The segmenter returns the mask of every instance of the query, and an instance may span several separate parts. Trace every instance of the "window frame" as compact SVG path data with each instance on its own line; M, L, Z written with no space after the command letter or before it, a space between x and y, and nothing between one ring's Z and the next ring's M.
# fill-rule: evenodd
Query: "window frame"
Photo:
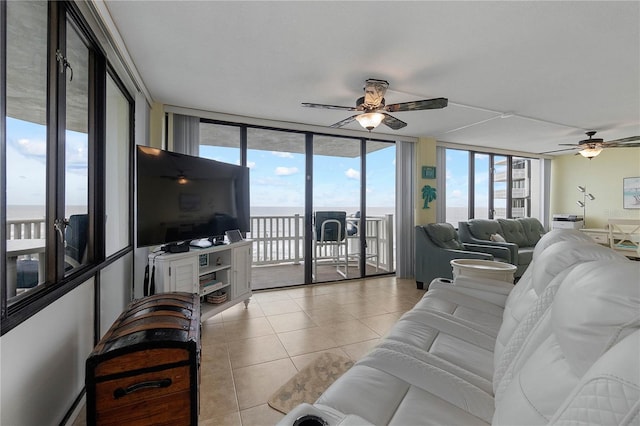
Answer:
M513 209L513 177L511 172L513 168L514 158L520 160L536 160L541 161L540 158L532 157L528 157L523 154L509 154L456 147L443 146L445 151L444 156L444 164L438 165L446 171L447 167L447 151L458 151L467 153L468 170L467 183L468 181L467 190L467 218L471 219L475 218L475 185L476 169L475 159L477 154L486 155L489 157L489 174L487 183L488 201L488 219L495 219L494 189L495 177L496 172L495 163L496 156L505 158L506 179L505 183L506 189L506 217L512 217ZM447 213L447 205L442 210L444 217L437 219L440 221L446 221ZM446 193L448 189L445 182L444 188L445 196L443 197L446 203ZM530 215L531 208L528 206L526 215Z
M129 156L128 166L130 178L127 183L129 189L128 208L131 218L134 206L134 129L135 101L112 67L107 61L107 57L95 35L75 3L67 1L49 1L47 21L47 90L46 97L47 113L47 175L45 233L47 239L46 270L46 281L36 289L18 296L8 304L6 282L6 188L7 184L6 167L6 148L0 149L0 163L3 171L0 175L0 189L3 195L0 199L0 221L2 225L0 235L1 272L3 279L0 289L0 302L1 336L6 333L82 284L92 279L98 282L100 271L133 250L134 221L129 221L129 236L126 246L109 256L105 257L106 228L105 224L106 200L105 174L106 130L106 96L107 74L111 77L129 104L129 142L128 146ZM53 226L55 218L65 218L64 168L66 80L67 74L59 74L55 55L57 47L66 54L66 28L68 24L73 26L87 47L88 59L88 122L87 127L88 149L88 191L87 208L89 219L87 242L87 263L65 277L64 266L64 243ZM0 44L0 87L5 95L7 82L6 58L7 50L6 37L2 36ZM0 140L6 142L6 95L0 98ZM4 36L7 30L7 2L0 2L0 30Z

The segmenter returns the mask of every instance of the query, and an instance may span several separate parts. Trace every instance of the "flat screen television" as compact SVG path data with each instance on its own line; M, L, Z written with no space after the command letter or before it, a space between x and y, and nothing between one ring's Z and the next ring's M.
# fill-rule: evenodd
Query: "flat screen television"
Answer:
M137 167L137 247L176 244L206 238L222 238L227 230L238 229L242 232L249 232L250 225L249 184L249 168L149 147L138 146L136 155Z

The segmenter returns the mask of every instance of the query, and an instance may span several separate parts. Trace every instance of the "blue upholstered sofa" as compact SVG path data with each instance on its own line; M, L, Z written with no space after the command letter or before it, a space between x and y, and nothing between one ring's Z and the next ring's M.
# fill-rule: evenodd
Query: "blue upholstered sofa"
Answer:
M460 239L463 243L471 243L496 246L509 248L511 255L510 263L518 267L514 277L521 277L531 261L534 247L546 231L538 219L534 218L518 218L516 219L498 219L494 220L484 219L473 219L459 223L458 231Z

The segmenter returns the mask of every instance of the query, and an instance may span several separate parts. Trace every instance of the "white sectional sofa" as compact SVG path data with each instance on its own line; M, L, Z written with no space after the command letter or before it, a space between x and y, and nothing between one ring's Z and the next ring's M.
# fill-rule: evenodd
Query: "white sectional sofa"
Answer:
M313 424L312 416L323 419L326 425L374 424L379 425L458 425L485 424L508 425L577 424L640 424L640 262L634 262L605 247L596 244L577 230L555 230L545 235L537 245L530 265L516 286L501 281L460 279L450 282L434 279L429 290L414 308L401 317L382 342L341 377L312 405L303 403L286 416L279 425Z

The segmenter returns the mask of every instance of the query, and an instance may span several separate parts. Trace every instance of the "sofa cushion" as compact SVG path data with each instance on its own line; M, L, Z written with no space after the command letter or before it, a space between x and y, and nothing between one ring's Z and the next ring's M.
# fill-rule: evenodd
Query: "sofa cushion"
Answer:
M468 224L468 228L472 235L476 238L482 240L490 241L491 235L500 233L502 235L499 223L493 220L485 219L471 219L467 222Z
M464 245L460 241L457 232L451 224L447 223L434 223L432 224L428 224L424 226L425 230L432 241L432 242L440 247L448 249L464 250L465 249Z
M528 240L523 228L522 224L518 221L514 219L497 219L498 224L499 224L502 231L501 233L505 238L507 242L515 243L520 247L524 247L529 246Z
M515 219L522 224L528 243L527 246L535 246L545 232L544 228L537 218L519 218Z
M606 260L577 265L559 288L548 315L544 320L545 326L533 329L527 339L535 339L535 334L549 334L535 349L514 376L500 401L496 393L496 408L493 425L532 424L546 424L590 367L605 353L620 340L639 329L638 312L640 308L640 287L631 284L640 272L640 267L633 262L613 262ZM600 404L600 400L595 397L590 405L596 410ZM625 424L619 421L602 423ZM606 385L602 384L602 391L606 392Z

